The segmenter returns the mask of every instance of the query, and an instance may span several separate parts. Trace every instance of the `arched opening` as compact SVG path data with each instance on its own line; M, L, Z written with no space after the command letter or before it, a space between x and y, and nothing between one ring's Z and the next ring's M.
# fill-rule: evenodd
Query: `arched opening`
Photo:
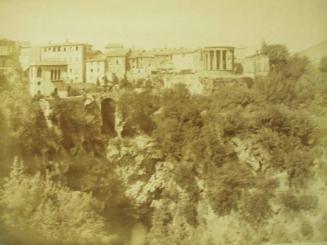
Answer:
M108 99L104 99L101 103L101 107L102 127L102 132L106 134L108 134L112 136L116 136L117 135L115 129L115 103L113 99L107 98Z

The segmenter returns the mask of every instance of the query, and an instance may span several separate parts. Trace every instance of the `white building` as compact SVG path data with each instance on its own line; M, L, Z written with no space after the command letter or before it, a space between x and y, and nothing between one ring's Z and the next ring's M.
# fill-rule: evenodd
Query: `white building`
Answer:
M28 76L30 84L29 89L30 87L30 93L32 96L39 95L48 96L55 92L60 97L67 97L67 91L66 86L62 78L66 77L67 68L67 64L65 62L49 61L44 61L42 62L38 62L33 64L29 66L28 71Z
M128 66L127 58L130 52L130 50L128 49L122 48L119 48L115 49L109 49L106 53L106 59L108 67L108 69L107 76L109 80L113 80L113 77L117 77L118 79L122 79L126 74Z
M234 52L235 48L234 47L226 46L214 46L210 47L204 47L202 50L202 68L204 71L215 72L232 72L234 68Z
M108 66L106 60L106 56L99 52L91 58L87 60L86 61L86 82L89 83L95 83L93 84L103 85L106 78L107 78Z
M154 53L150 51L138 50L133 50L129 56L128 59L128 65L129 71L133 74L139 74L148 75L155 69L154 60Z
M83 43L65 43L56 45L54 44L48 45L41 47L41 61L56 61L65 62L67 65L67 70L66 77L63 79L70 82L78 83L85 82L86 79L85 64L86 59L88 58L91 52L91 45Z
M172 60L174 69L178 72L188 71L189 72L194 72L198 70L199 66L199 60L200 56L199 55L199 51L195 49L180 49L173 52L172 56Z
M42 61L41 60L41 48L38 46L32 46L28 44L24 45L23 44L20 48L20 52L19 59L21 67L23 71L26 71L31 64Z
M269 64L269 60L268 56L258 53L256 54L245 58L242 64L243 68L243 74L249 76L264 76L268 75L270 68Z

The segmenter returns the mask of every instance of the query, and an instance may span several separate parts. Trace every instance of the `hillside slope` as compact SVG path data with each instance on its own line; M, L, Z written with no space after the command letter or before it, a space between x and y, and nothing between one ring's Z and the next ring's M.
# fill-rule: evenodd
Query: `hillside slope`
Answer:
M300 54L309 57L310 60L315 64L319 64L321 57L326 56L327 56L327 40L325 40L302 51Z

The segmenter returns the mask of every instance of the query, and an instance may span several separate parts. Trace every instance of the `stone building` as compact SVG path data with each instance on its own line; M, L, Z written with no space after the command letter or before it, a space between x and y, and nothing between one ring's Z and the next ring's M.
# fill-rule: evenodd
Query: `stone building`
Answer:
M130 55L130 51L129 49L121 48L114 48L109 50L108 50L105 55L106 57L108 70L107 72L107 76L109 80L113 80L114 75L120 79L121 79L125 76L128 69L128 64L127 60L129 53Z
M0 42L0 70L16 69L20 68L19 59L19 48L16 42L14 41L9 40L5 39L1 39Z
M58 61L42 61L30 65L28 69L28 76L30 84L29 88L31 96L39 95L48 96L55 92L61 97L67 97L67 91L66 86L63 78L67 77L66 76L68 64L67 63Z
M42 61L41 60L41 47L37 46L31 46L31 44L29 43L22 43L20 47L20 51L19 60L23 71L26 71L31 64Z
M128 59L128 63L129 71L133 74L138 74L149 75L155 69L154 62L154 53L151 51L137 50L133 50L129 56Z
M71 82L77 83L86 82L85 60L90 57L89 56L91 52L91 45L83 43L70 43L66 43L58 44L52 44L41 47L41 61L52 61L65 62L67 65L67 71L66 76L64 80Z
M211 71L220 72L233 72L234 66L234 47L225 46L215 46L211 47L206 47L202 48L201 52L202 70L209 72L207 71L213 72Z
M173 50L169 49L162 49L160 50L156 50L154 53L154 59L153 61L155 70L158 71L171 71L175 68L174 67L172 59Z
M243 68L243 75L250 76L267 76L269 72L270 68L269 64L269 60L268 56L262 54L258 52L257 54L249 56L245 58L242 64Z
M172 56L172 60L173 66L175 71L180 73L181 72L192 73L197 72L200 68L199 63L200 65L200 50L196 49L178 49L173 52Z
M106 56L100 52L97 52L90 58L86 60L86 82L101 85L103 85L107 77L108 67Z

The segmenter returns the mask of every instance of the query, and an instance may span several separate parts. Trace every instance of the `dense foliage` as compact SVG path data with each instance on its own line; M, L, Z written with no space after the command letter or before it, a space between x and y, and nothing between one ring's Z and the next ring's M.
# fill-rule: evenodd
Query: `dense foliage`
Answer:
M291 54L285 46L264 44L261 51L270 57L271 73L266 78L259 77L250 82L245 79L226 83L215 81L215 91L202 95L193 94L182 84L163 89L152 83L140 81L135 85L125 79L120 97L116 102L100 103L91 98L81 96L64 100L56 98L49 103L31 100L27 94L23 84L0 83L5 85L0 92L0 97L3 101L0 112L0 133L4 140L0 144L1 168L10 175L3 180L0 196L0 207L3 214L1 221L11 244L17 244L22 238L19 233L32 237L31 244L54 243L59 241L63 244L177 244L252 244L326 240L327 218L326 155L327 89L326 76L310 66L306 58ZM24 167L16 160L10 173L8 167L15 155L24 160ZM117 134L103 130L105 121ZM113 118L102 119L105 112L115 119L115 125L111 125Z

